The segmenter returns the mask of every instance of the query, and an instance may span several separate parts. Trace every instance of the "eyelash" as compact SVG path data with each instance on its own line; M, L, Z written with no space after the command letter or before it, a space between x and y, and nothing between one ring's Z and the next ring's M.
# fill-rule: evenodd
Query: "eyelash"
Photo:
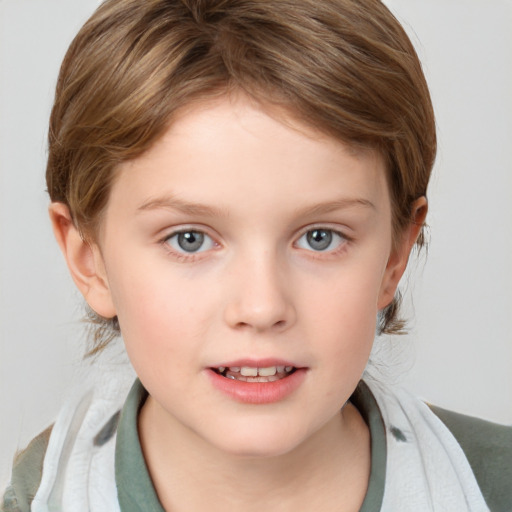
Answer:
M193 262L201 258L203 253L206 253L220 245L207 233L203 230L194 228L185 228L169 233L159 241L165 248L169 255L180 261ZM310 253L310 257L317 258L324 258L330 256L335 256L347 248L346 247L353 239L342 232L328 227L319 225L319 226L308 227L296 240L293 245L298 248ZM316 231L328 233L340 238L336 247L331 249L316 250L298 246L298 242L309 234ZM210 240L210 247L203 249L202 243L199 251L193 252L188 252L181 248L181 250L174 247L170 244L170 240L177 238L181 235L190 233L199 234Z

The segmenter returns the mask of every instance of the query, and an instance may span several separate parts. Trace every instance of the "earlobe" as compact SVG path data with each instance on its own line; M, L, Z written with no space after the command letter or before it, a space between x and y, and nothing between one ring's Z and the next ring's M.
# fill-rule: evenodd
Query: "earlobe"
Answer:
M414 202L412 209L412 215L411 222L404 231L401 240L392 251L387 264L379 296L378 307L379 311L389 305L393 299L400 280L407 266L410 253L417 240L425 221L428 208L427 199L423 196Z
M103 260L98 245L90 243L84 239L72 220L68 207L64 203L52 202L49 208L49 212L54 234L66 261L73 280L89 305L96 313L105 318L111 318L117 315L113 304Z

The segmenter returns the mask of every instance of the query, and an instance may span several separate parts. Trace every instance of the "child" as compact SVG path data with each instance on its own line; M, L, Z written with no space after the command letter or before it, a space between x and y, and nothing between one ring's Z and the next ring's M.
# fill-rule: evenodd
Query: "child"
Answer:
M63 63L51 120L47 177L53 228L75 282L95 314L97 351L120 332L138 378L125 401L125 384L109 373L65 407L51 430L39 436L18 460L5 500L5 510L194 510L237 508L257 510L510 510L512 430L429 407L400 390L390 389L368 377L361 381L376 331L391 333L402 329L395 292L413 244L420 243L427 209L426 190L435 154L435 125L427 87L412 44L388 10L377 1L219 1L111 0L104 3L76 37Z

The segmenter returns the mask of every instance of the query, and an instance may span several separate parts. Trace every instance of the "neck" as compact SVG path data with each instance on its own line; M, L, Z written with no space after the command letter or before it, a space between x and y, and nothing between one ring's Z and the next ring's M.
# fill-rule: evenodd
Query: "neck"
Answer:
M191 431L172 432L167 422L160 420L159 406L149 397L139 416L139 434L146 463L160 500L165 510L176 512L192 512L206 510L223 511L230 507L241 507L246 512L253 512L268 509L281 511L296 510L339 510L342 503L344 511L359 510L366 492L370 470L370 439L367 427L356 408L349 402L340 413L304 442L286 454L270 457L245 457L224 452L211 445Z

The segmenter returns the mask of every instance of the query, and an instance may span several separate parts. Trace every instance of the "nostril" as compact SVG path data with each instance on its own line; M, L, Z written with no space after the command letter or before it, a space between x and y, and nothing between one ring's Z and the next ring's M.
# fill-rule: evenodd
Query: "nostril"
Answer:
M238 322L234 327L237 329L241 330L249 328L256 328L257 330L262 329L266 329L265 325L260 325L255 322L252 324L249 322ZM280 329L285 328L287 324L286 320L279 320L270 325L271 330L272 329Z

